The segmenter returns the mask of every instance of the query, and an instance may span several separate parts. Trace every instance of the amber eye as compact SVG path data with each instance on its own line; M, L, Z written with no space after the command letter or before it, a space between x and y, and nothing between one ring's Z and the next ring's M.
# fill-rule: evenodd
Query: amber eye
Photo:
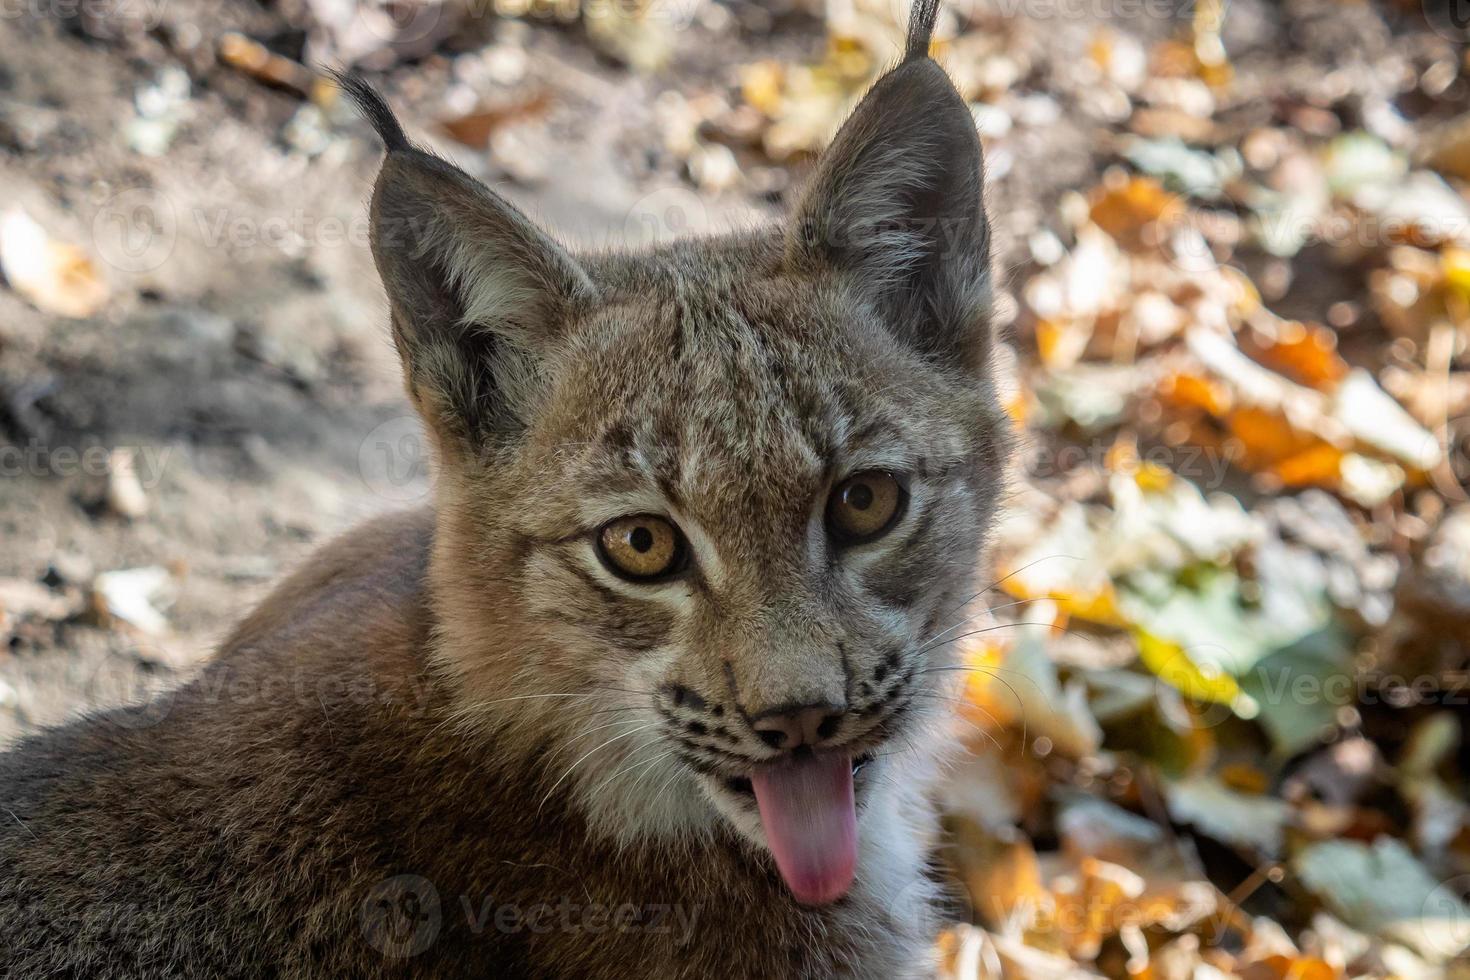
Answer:
M853 544L871 540L888 531L901 515L907 496L905 489L893 474L881 471L867 471L848 478L834 489L827 506L827 520L830 531L843 544Z
M597 542L598 553L605 564L614 572L625 578L642 581L655 579L674 573L682 566L685 550L684 540L675 526L664 518L653 515L635 515L614 520L603 526L599 532Z

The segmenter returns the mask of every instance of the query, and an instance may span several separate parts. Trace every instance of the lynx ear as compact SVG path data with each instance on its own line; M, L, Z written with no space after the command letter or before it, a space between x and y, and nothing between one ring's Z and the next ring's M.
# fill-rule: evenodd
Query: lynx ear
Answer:
M394 339L403 363L410 394L432 428L470 450L521 427L540 378L538 350L553 339L570 316L595 298L594 286L582 267L513 206L453 165L411 145L382 97L360 78L340 75L339 80L377 130L388 151L375 186L371 208L371 248L390 303Z
M984 213L981 147L971 113L944 71L926 55L938 0L915 0L905 61L875 83L825 152L786 238L787 263L812 271L835 269L870 297L897 335L927 355L974 369L983 362L988 346L987 310L990 287L989 231Z

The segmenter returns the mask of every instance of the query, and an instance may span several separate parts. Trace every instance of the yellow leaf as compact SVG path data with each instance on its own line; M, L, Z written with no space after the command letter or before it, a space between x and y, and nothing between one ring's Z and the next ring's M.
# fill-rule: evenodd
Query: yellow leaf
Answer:
M1014 598L1037 601L1048 600L1055 602L1061 616L1082 619L1095 624L1119 627L1128 625L1117 608L1116 595L1111 582L1103 581L1094 590L1073 592L1060 589L1030 589L1015 575L1002 580L1001 587Z
M1440 255L1441 265L1446 284L1452 290L1465 302L1470 302L1470 250L1451 247L1444 250Z
M1141 661L1158 678L1192 699L1234 706L1245 696L1234 678L1214 668L1205 669L1196 664L1180 645L1140 630L1135 631Z
M1006 648L1002 641L979 637L967 642L961 656L961 663L967 670L962 713L967 720L985 730L1000 730L1016 718L1017 704L1014 698L1000 688L995 678L1001 674L1005 658Z
M775 116L779 114L783 97L784 71L780 63L773 61L764 61L745 66L740 73L742 96L745 102L768 116Z

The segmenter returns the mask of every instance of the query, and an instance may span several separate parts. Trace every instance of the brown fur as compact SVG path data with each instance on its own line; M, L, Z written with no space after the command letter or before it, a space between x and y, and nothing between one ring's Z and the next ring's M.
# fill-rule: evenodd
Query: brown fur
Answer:
M99 716L31 738L0 759L0 968L4 976L245 976L900 977L924 972L930 887L922 861L933 820L923 793L951 680L952 639L968 618L969 584L998 495L1007 428L988 379L988 244L980 201L979 147L966 106L925 53L934 4L918 3L907 60L877 86L844 130L789 229L680 244L641 255L570 256L485 187L409 144L384 104L351 81L390 149L373 200L374 242L408 386L440 458L434 508L361 527L316 555L239 626L198 680L156 703ZM815 703L835 712L828 747L872 760L859 778L860 862L851 892L824 908L798 906L776 872L741 777L781 756L753 725L768 714ZM591 545L602 522L636 513L661 513L685 531L694 558L688 572L658 586L622 581L600 564ZM882 540L845 548L823 531L823 501L844 476L874 468L903 474L910 508Z

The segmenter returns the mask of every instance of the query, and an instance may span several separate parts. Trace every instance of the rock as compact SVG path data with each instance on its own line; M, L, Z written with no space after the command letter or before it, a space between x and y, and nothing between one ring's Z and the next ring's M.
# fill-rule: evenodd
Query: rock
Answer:
M1470 505L1461 505L1450 512L1435 531L1423 558L1424 586L1439 604L1462 615L1470 615Z
M717 193L731 189L740 181L741 173L737 160L729 147L716 143L698 143L688 161L690 175L701 189L711 193Z
M162 634L168 630L168 621L155 605L171 600L175 581L169 570L161 566L147 566L107 572L97 576L92 585L92 608L105 626L114 621L122 621L147 634Z
M48 568L43 579L43 583L53 588L60 588L68 586L82 586L91 581L94 573L92 562L86 555L76 552L60 551L51 555Z
M149 501L137 474L132 450L121 448L112 450L108 458L108 470L105 503L108 510L115 515L131 520L144 516L149 510Z
M10 288L44 312L74 319L85 319L98 313L108 300L109 290L97 267L81 248L73 244L55 239L23 209L14 206L0 218L0 268Z
M16 632L21 623L27 621L56 622L70 618L78 611L77 597L55 592L42 584L22 579L0 579L0 644L8 641ZM3 692L0 692L0 703L3 703Z
M1466 113L1444 125L1428 138L1422 157L1433 169L1445 176L1470 181L1470 113Z

